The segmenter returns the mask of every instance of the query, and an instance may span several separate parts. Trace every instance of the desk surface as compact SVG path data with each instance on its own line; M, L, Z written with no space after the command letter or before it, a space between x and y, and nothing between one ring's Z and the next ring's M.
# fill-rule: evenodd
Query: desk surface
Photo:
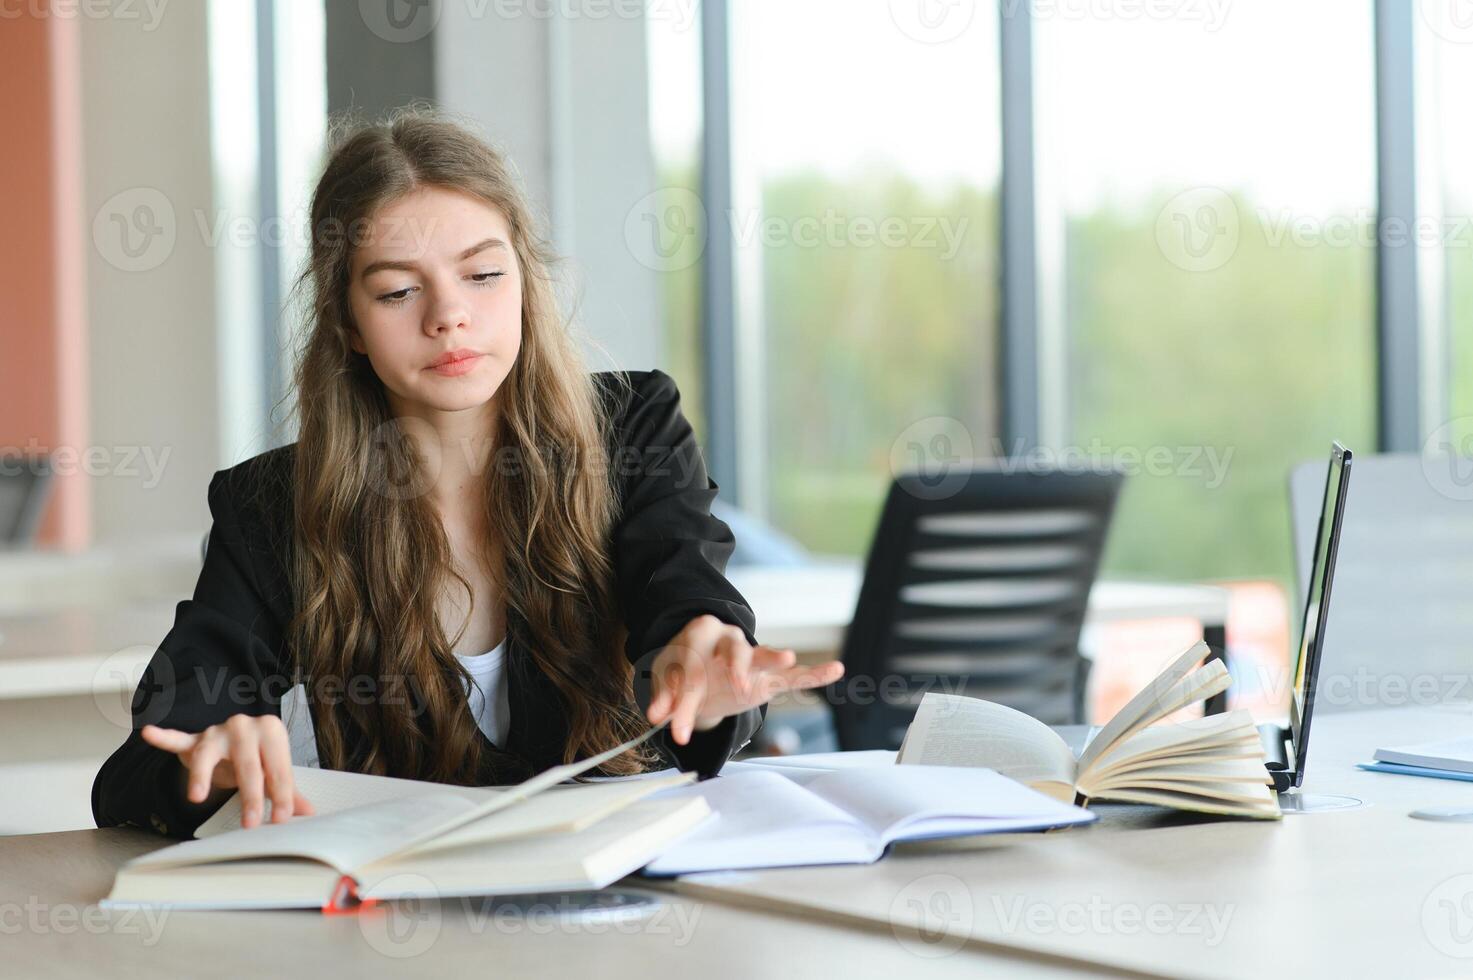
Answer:
M1307 792L1359 797L1368 804L1354 809L1286 816L1282 822L1210 820L1117 806L1098 825L1062 832L905 847L873 866L696 875L679 880L683 893L838 922L905 923L928 927L954 946L976 941L1145 972L1197 977L1420 976L1473 975L1473 824L1411 820L1408 811L1428 805L1473 805L1473 784L1363 772L1353 767L1379 747L1452 736L1473 728L1473 712L1465 708L1407 708L1319 717L1308 763Z
M1352 768L1380 745L1448 736L1473 724L1473 711L1423 707L1322 718L1310 761L1310 792L1356 795L1370 804L1356 809L1286 817L1281 823L1190 818L1137 808L1117 808L1095 826L1044 835L1003 836L898 849L876 865L700 875L679 879L672 905L640 926L559 926L550 920L516 923L478 915L476 902L396 903L369 917L324 917L314 912L105 912L95 907L122 861L167 843L141 830L113 829L0 838L0 924L6 928L5 967L20 974L236 974L266 966L283 975L376 974L416 967L511 970L647 978L653 969L712 976L807 973L908 976L917 968L944 976L1002 967L1008 976L1069 976L1117 973L1199 977L1284 976L1466 976L1473 965L1473 825L1419 822L1405 815L1415 806L1473 804L1473 784L1366 773Z
M0 838L0 921L5 976L268 976L320 978L330 976L536 976L605 978L819 976L910 976L918 966L940 977L996 976L998 967L1023 978L1077 978L1099 974L1051 957L1019 956L1006 950L967 949L936 959L925 944L902 929L846 926L666 893L667 905L646 919L623 923L563 925L549 913L522 920L485 914L479 899L389 903L357 916L324 916L314 911L211 912L102 910L95 903L109 890L115 869L125 860L168 843L141 830L111 829Z

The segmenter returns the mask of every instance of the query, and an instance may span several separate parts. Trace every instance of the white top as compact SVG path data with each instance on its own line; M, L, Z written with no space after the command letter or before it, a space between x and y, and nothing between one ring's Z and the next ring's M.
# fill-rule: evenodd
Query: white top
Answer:
M509 690L504 665L506 640L495 648L483 654L457 657L472 675L475 687L467 692L479 729L498 747L505 748L510 723ZM288 730L293 765L320 767L315 738L315 731L307 705L304 686L298 683L281 699L282 717ZM489 699L483 694L487 691L494 691L494 696Z
M477 720L478 726L488 739L499 747L505 747L510 722L509 691L504 664L506 644L505 638L497 647L483 654L457 657L472 675L474 685L468 692L472 711Z

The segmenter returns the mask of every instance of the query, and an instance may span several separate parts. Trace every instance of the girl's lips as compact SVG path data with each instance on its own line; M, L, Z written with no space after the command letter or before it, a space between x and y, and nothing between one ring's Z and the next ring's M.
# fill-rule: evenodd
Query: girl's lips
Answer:
M443 376L458 376L468 373L478 365L484 355L474 355L433 366L431 370Z

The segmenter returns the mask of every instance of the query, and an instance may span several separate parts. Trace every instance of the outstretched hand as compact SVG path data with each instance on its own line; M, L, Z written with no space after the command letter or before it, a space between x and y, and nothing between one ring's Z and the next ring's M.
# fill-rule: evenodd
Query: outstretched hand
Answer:
M693 731L712 729L726 717L766 703L781 692L827 686L843 676L843 665L835 660L812 666L797 666L795 651L748 644L744 631L709 614L695 618L685 626L653 661L651 697L647 718L655 726L669 719L674 742L687 745Z
M282 720L274 715L251 716L240 712L195 734L149 724L139 732L146 743L177 755L187 773L187 800L197 804L205 803L214 791L240 790L242 828L259 825L267 796L272 800L272 823L282 823L294 816L314 815L314 806L294 787L288 734Z

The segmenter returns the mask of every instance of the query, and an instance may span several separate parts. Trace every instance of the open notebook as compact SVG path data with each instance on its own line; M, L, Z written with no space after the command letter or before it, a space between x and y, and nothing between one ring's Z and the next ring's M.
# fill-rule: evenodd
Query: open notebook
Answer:
M825 771L773 767L729 762L720 776L693 786L661 792L659 800L702 799L717 815L717 819L673 843L644 869L648 875L671 875L703 871L874 862L895 842L1016 831L1040 830L1091 822L1093 813L1050 798L989 770L922 766L868 765Z
M530 891L599 888L642 867L671 843L709 818L710 809L701 798L655 799L657 792L695 780L693 773L673 773L650 779L566 786L557 785L638 744L648 734L589 759L551 769L515 786L502 789L476 789L294 767L294 776L319 813L240 830L238 803L233 818L223 810L201 827L203 837L142 855L121 867L103 907L162 905L204 909L320 907L325 911L347 910L367 900L506 894Z

